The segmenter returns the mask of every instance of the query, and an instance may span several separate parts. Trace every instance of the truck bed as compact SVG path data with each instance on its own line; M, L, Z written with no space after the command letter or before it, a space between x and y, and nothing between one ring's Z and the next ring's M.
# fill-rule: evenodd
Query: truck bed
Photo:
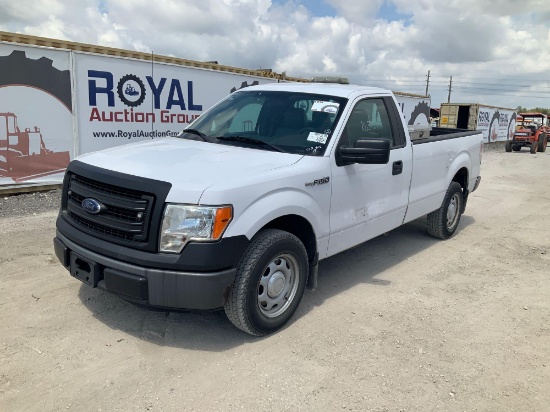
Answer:
M429 137L424 137L416 139L410 139L413 145L421 144L438 141L453 139L474 135L480 134L480 131L473 131L465 129L441 128L432 128Z

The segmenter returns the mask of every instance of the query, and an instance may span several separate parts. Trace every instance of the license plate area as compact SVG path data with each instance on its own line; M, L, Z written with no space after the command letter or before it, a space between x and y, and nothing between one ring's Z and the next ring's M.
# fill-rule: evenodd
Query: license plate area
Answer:
M84 283L92 287L96 287L100 279L100 268L98 264L82 257L72 252L70 254L70 274Z

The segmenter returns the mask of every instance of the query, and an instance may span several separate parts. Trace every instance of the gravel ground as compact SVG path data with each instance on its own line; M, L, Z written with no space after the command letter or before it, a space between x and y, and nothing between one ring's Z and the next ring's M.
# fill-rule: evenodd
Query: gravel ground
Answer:
M60 205L61 188L49 191L20 194L8 195L0 195L0 217L11 217L29 215L58 210Z

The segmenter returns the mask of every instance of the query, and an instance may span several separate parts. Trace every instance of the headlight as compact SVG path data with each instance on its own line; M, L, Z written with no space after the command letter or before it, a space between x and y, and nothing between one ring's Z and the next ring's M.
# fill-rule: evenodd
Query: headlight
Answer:
M180 253L186 244L190 241L214 241L220 238L230 222L232 218L232 206L211 207L207 206L196 206L172 204L168 204L165 209L164 214L160 238L160 252Z

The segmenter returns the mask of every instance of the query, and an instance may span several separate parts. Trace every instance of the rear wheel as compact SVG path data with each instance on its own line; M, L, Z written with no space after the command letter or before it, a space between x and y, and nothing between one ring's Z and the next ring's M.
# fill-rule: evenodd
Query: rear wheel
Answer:
M542 132L539 136L538 143L538 151L540 152L544 152L546 151L547 143L547 138L545 134L543 133Z
M532 142L530 148L530 150L531 154L535 154L537 151L538 146L538 142Z
M505 148L506 152L512 152L512 142L513 141L509 140L507 142L506 140Z
M276 229L267 229L259 232L254 238L243 254L239 264L235 281L224 309L229 320L238 328L251 335L262 336L280 329L290 318L298 307L305 289L308 272L308 262L306 250L301 241L295 236L287 232Z
M463 198L462 188L458 182L451 182L440 208L432 213L428 214L427 218L428 232L431 236L443 239L449 238L453 235L457 228L461 217Z

